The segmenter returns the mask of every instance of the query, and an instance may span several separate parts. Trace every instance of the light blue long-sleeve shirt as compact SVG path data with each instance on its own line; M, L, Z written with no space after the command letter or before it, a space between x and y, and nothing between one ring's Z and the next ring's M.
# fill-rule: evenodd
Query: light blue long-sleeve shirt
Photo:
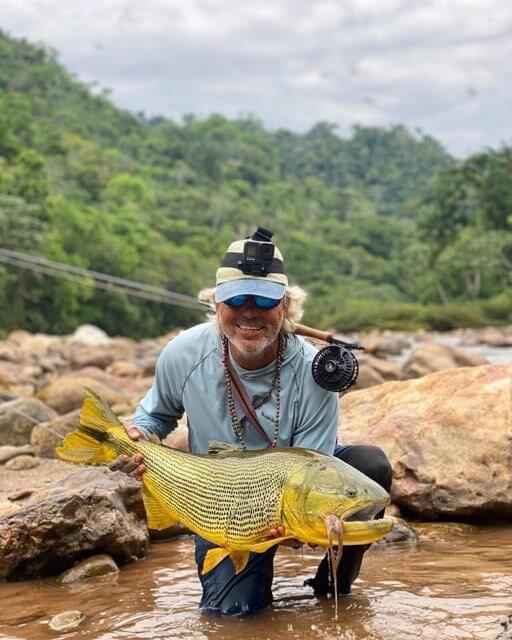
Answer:
M134 416L133 424L164 439L186 411L189 427L189 447L192 452L207 453L209 441L213 440L238 444L228 413L225 375L222 361L223 353L218 331L214 323L208 322L190 328L171 340L163 350L157 362L154 383L140 403ZM282 364L281 385L280 427L277 443L279 447L291 446L314 449L329 454L333 453L337 435L339 404L337 394L323 389L314 382L311 371L311 364L317 350L297 335L289 334ZM232 361L251 399L269 391L275 371L275 362L259 370L245 370ZM261 424L272 441L274 435L274 424L276 397L275 391L269 400L256 411ZM248 449L265 448L268 443L247 420L244 437ZM243 416L241 409L237 406L239 419Z

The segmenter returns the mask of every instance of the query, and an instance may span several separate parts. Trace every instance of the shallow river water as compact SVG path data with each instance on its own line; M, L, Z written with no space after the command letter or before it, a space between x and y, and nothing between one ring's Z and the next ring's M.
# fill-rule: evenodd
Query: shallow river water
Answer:
M294 550L281 547L277 555L274 585L275 602L273 608L249 619L221 619L202 614L197 609L200 590L193 560L193 543L189 536L153 545L147 558L125 566L116 578L99 578L77 585L58 585L52 577L38 581L0 584L0 639L45 640L51 638L97 639L102 640L149 639L290 640L294 639L407 640L495 639L503 628L499 617L512 615L512 525L482 527L454 524L417 524L418 542L375 545L368 554L352 595L340 600L338 620L334 619L333 600L318 601L302 581L312 574L321 555L320 550ZM87 617L78 630L59 634L49 629L48 622L53 615L69 609L80 609Z

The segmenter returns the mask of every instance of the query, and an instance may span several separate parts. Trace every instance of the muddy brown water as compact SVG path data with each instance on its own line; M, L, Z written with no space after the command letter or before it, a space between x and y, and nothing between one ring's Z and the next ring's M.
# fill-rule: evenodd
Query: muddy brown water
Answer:
M424 640L495 639L502 629L499 619L512 614L512 525L478 527L458 524L414 524L418 537L417 544L374 545L368 554L352 595L340 600L339 617L335 620L332 600L317 600L303 583L304 578L312 575L321 555L321 550L280 548L276 558L274 588L275 603L271 609L249 619L221 619L200 613L197 608L200 590L193 558L193 542L189 536L153 545L147 558L125 566L116 578L105 577L74 585L58 585L54 579L0 584L0 640L66 638L107 640L146 639L292 640L296 639L403 640L418 638ZM79 629L65 633L52 632L47 623L54 614L77 608L87 616Z

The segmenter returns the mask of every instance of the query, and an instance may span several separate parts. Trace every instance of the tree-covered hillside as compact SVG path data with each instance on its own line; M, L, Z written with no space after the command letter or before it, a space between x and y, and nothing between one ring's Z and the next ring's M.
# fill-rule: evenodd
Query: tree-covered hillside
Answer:
M217 114L201 121L190 114L179 123L116 109L106 93L79 83L59 63L54 51L0 34L0 247L15 249L193 295L204 286L212 284L216 267L229 241L250 233L258 223L273 229L293 280L310 292L306 320L320 326L353 329L375 326L447 326L511 321L512 201L512 149L483 152L458 165L433 138L396 126L384 129L355 126L349 140L338 136L334 125L320 122L305 134L267 130L254 118L229 120ZM83 322L95 322L110 332L139 336L165 332L173 326L198 321L199 313L146 302L0 265L0 331L18 327L41 331L66 332Z

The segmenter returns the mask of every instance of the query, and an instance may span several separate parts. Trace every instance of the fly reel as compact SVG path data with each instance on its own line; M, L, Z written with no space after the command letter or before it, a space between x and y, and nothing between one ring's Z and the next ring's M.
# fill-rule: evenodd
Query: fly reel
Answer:
M312 374L315 381L321 387L330 391L339 392L344 391L354 384L357 378L359 371L359 364L355 356L348 348L334 344L320 350L312 362Z
M296 325L295 332L300 335L311 337L330 343L330 345L319 350L312 362L312 374L315 381L319 386L327 390L339 393L346 390L355 383L359 372L359 363L352 350L357 349L362 351L363 347L358 343L349 343L334 338L332 334L301 325Z

